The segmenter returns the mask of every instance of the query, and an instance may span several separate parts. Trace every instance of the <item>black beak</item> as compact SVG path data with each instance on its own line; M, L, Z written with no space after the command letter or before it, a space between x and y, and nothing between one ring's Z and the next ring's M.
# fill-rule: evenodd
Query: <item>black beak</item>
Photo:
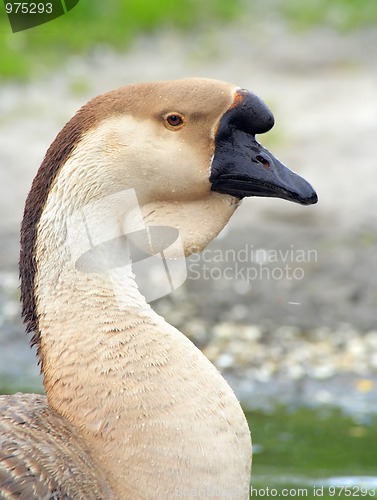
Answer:
M305 205L315 204L318 199L314 190L308 182L298 175L290 170L255 140L255 135L266 132L274 126L274 117L266 105L255 95L245 90L238 90L233 106L224 114L219 123L215 139L215 153L212 164L210 180L213 191L232 195L239 198L249 196L278 197Z

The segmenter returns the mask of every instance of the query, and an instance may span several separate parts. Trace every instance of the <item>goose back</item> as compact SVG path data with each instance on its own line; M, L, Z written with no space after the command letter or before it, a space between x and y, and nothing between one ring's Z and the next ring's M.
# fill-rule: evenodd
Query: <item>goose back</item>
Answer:
M45 499L112 499L113 495L94 463L85 444L70 423L48 407L46 396L32 394L18 394L9 396L0 396L0 470L0 499L40 500Z

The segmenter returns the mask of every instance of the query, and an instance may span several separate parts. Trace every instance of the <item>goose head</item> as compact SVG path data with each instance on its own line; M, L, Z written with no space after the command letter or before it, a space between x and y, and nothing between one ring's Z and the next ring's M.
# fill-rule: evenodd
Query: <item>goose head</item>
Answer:
M311 185L281 163L256 140L256 135L266 132L272 128L274 121L271 111L255 94L228 83L207 79L186 79L130 85L97 97L84 106L62 130L48 152L36 183L48 185L52 202L48 208L58 220L63 211L67 215L91 202L110 199L112 214L118 220L122 219L123 232L131 232L138 217L124 202L115 203L114 194L133 189L145 224L151 226L176 228L179 232L186 255L200 251L219 233L244 197L255 196L277 197L303 204L312 204L318 200ZM33 197L37 191L43 199L41 190L33 189Z
M225 82L210 79L194 78L129 85L94 98L81 108L59 133L47 152L27 198L21 232L20 274L23 315L30 331L37 330L36 293L52 293L48 285L38 287L36 277L52 286L70 259L70 267L82 253L83 239L76 215L82 211L91 212L91 240L99 242L112 241L115 235L123 235L151 228L169 228L179 233L179 247L170 245L170 258L200 251L221 231L244 197L257 196L277 197L305 205L316 203L317 197L311 185L280 162L256 140L256 135L269 131L275 122L271 111L255 94ZM155 245L166 249L171 243L159 240L171 239L171 232L160 231L157 243L149 237L136 242L147 255L156 253Z

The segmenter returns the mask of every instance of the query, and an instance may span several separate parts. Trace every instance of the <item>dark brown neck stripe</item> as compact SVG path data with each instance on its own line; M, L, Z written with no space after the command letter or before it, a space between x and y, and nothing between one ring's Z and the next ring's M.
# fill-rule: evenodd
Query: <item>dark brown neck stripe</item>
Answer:
M37 345L37 353L40 358L40 335L36 305L35 286L36 264L35 260L38 225L51 187L58 174L60 169L67 160L85 132L94 125L97 120L94 110L93 100L78 112L65 126L58 135L48 150L34 180L26 201L21 229L20 241L21 245L20 254L20 271L22 312L27 332L34 332L31 341L31 346Z

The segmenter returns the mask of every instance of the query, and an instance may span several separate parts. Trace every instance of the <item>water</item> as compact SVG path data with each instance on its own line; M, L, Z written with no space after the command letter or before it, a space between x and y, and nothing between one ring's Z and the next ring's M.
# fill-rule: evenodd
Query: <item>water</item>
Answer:
M278 407L269 412L253 411L246 413L252 432L254 446L251 498L269 497L340 498L360 497L369 498L377 497L377 415L371 415L361 421L343 413L340 409L323 406L315 409Z

